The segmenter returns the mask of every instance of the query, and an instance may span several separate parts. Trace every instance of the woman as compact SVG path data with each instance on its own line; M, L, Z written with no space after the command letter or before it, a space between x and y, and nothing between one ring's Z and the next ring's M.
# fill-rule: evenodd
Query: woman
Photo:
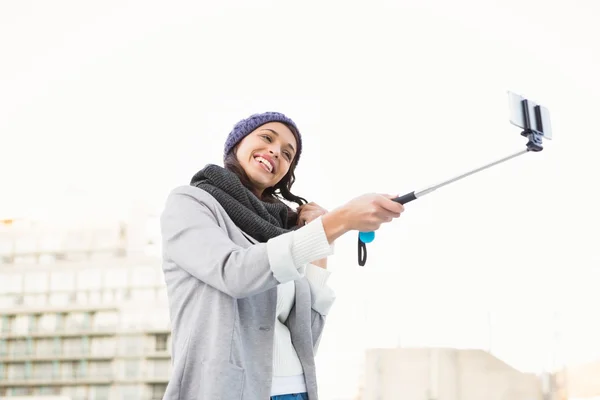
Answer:
M333 254L333 242L348 231L372 231L400 216L404 208L388 196L373 194L363 195L330 212L293 194L294 172L302 151L301 135L295 123L283 114L270 112L254 115L237 123L226 140L224 151L224 167L210 164L192 176L191 184L174 189L168 197L161 219L163 242L163 269L168 292L172 325L172 350L173 372L163 399L234 400L318 400L314 357L322 334L326 316L335 299L334 293L326 284L330 272L326 268L326 258ZM298 204L297 212L285 204L283 200Z

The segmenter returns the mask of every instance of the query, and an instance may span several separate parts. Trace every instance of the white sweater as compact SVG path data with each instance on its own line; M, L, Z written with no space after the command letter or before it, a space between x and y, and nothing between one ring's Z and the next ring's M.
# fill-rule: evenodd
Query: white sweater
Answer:
M302 366L291 341L290 333L285 323L294 304L295 292L294 280L278 286L275 327L274 336L273 378L271 396L306 392ZM306 267L305 275L308 280L314 302L312 308L326 316L335 299L335 293L326 284L331 272L309 263ZM322 224L317 221L309 229L320 230L322 235L324 235ZM319 246L329 245L320 241Z

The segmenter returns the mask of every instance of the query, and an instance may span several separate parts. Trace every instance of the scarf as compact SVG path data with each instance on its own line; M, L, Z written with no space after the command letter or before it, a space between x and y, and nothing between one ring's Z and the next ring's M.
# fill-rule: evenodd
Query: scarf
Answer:
M288 226L288 217L289 207L282 202L272 203L265 202L259 199L247 188L241 182L237 175L222 167L209 163L192 177L190 184L208 192L218 201L232 220L240 229L260 242L265 242L272 238L295 229Z

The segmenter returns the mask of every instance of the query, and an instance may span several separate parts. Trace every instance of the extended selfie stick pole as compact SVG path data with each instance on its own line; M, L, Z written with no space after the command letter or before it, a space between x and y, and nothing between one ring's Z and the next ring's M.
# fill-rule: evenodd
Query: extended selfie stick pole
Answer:
M530 152L538 152L543 150L542 143L544 132L542 121L545 119L543 113L544 109L537 105L533 106L535 117L535 130L530 119L530 111L531 103L524 99L521 101L523 117L522 124L524 129L521 134L529 139L527 143L527 148L518 152L455 177L424 189L419 191L414 191L393 199L393 201L397 202L403 205L428 194L440 188L496 165ZM358 261L360 266L365 266L367 256L366 243L372 242L375 237L375 232L359 232L358 245ZM547 130L549 131L549 121L547 121ZM549 133L545 136L550 139Z

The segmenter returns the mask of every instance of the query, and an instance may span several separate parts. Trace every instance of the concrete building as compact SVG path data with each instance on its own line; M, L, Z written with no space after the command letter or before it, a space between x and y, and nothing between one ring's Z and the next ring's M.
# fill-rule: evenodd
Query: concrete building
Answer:
M541 380L536 375L521 373L485 351L479 350L408 348L374 349L367 351L365 362L365 374L360 400L390 400L394 399L415 400L544 400Z
M595 362L589 362L584 364L572 365L556 374L556 378L559 383L564 389L562 398L572 400L579 399L600 400L600 361Z
M93 225L72 223L61 226L24 221L3 220L0 224L0 397L33 396L63 396L74 400L145 399L161 399L171 373L170 356L170 331L166 291L154 238L144 236L146 221L138 215L137 220L122 224L116 221Z

